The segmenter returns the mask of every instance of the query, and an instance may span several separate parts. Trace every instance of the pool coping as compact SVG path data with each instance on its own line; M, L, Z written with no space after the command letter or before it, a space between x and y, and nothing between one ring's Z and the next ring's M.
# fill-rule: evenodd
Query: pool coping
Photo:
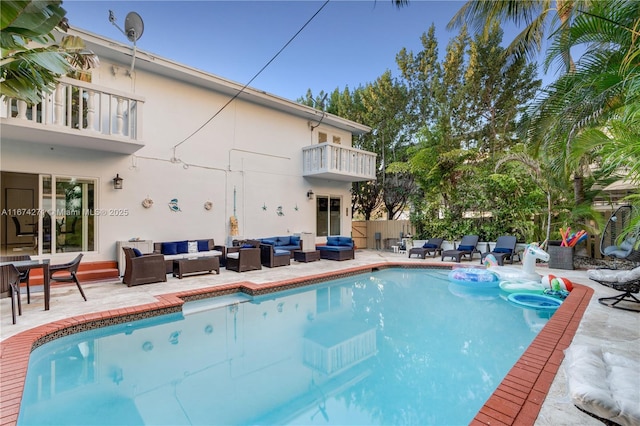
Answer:
M30 354L38 346L63 336L99 327L138 320L168 313L180 312L185 302L241 292L254 296L316 284L325 281L387 268L451 269L453 264L430 265L401 262L385 262L348 268L337 271L260 284L247 281L157 295L156 302L76 316L42 325L22 332L0 342L0 370L2 377L0 388L0 426L16 424L20 407ZM594 290L584 285L574 284L573 290L518 360L469 424L474 425L487 424L498 425L533 425L564 357L564 351L571 343Z

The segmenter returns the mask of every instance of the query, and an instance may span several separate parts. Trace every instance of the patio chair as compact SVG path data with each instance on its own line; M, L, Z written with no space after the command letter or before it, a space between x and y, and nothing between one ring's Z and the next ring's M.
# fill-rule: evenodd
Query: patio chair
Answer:
M248 240L243 242L241 246L231 247L227 248L226 263L226 269L238 272L243 272L262 269L260 242L253 240Z
M5 262L20 261L31 260L31 256L27 255L11 255L7 256L0 256L0 262ZM28 270L23 272L19 272L20 278L20 283L25 283L26 288L27 292L27 303L30 304L30 294L29 279L29 275L30 271Z
M590 279L606 286L622 292L622 293L616 296L599 298L599 302L606 306L636 312L640 312L640 307L634 304L640 305L640 300L633 295L640 292L640 266L630 270L596 269L588 270L587 274ZM634 305L639 309L633 309ZM623 303L618 306L622 301Z
M420 247L412 247L409 251L408 255L409 259L412 255L418 255L424 260L427 254L431 255L434 259L437 254L442 252L441 246L444 238L431 238Z
M137 285L161 282L166 282L167 280L164 255L160 254L138 254L132 247L122 247L125 257L125 271L122 282L129 287Z
M463 257L469 256L470 260L472 260L475 253L481 253L476 247L480 236L474 235L465 235L462 239L456 250L447 250L443 251L441 256L441 260L444 261L445 257L450 257L459 263Z
M17 298L18 314L22 315L20 292L19 286L20 278L19 272L13 264L9 264L0 266L0 284L3 292L7 290L11 299L12 318L13 324L16 324L16 314L15 307Z
M513 256L515 251L517 240L515 236L500 236L497 240L494 249L490 251L481 254L481 258L480 263L483 263L484 259L488 254L492 254L495 258L499 266L503 266L505 260L509 260L509 263L513 264Z
M271 244L260 244L261 258L261 263L262 265L270 268L282 266L286 266L290 265L291 253L289 250L285 250L279 249L275 246Z
M51 282L75 282L84 300L87 301L85 294L77 277L77 273L80 262L83 256L82 252L73 260L67 263L49 266L49 274Z

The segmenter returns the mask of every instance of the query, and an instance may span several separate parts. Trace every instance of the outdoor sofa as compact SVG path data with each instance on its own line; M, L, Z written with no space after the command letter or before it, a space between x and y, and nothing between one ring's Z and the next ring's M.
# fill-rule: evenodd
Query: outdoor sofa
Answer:
M355 249L353 240L351 237L337 236L329 236L325 245L315 247L320 251L320 259L336 260L341 261L355 258Z
M215 245L214 239L202 239L198 240L185 240L166 242L154 242L154 254L160 254L164 255L166 275L173 272L173 261L179 259L183 259L203 257L219 256L222 264L226 256L226 250L225 246Z
M272 237L262 238L258 240L261 244L266 244L274 246L275 249L280 250L285 250L290 252L290 257L293 257L293 251L302 251L302 242L300 236L294 235L288 236L276 236Z

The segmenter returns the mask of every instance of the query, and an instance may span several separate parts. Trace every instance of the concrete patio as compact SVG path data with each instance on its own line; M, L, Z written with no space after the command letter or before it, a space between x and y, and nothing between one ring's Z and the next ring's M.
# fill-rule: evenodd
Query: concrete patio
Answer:
M406 254L378 250L358 250L354 260L340 262L323 260L318 262L302 263L292 261L290 266L242 273L238 273L221 269L220 275L201 275L186 277L181 280L169 277L167 282L133 287L127 287L118 281L84 283L83 287L88 299L85 303L75 286L54 286L51 293L51 310L43 311L43 294L40 288L32 289L31 304L27 304L23 294L23 315L18 317L17 325L11 325L11 311L9 298L5 298L0 301L2 327L0 337L4 340L21 332L50 322L89 313L155 302L157 295L247 281L260 284L341 270L357 266L388 262L405 262L442 265L439 258L431 259L407 258ZM606 307L598 303L597 298L615 295L616 291L589 280L584 270L550 270L543 264L537 268L542 275L553 273L589 287L595 291L572 342L600 346L633 359L640 359L640 314ZM555 378L536 421L537 425L599 425L601 422L581 412L574 407L568 395L564 371L562 366ZM479 265L478 257L471 264ZM640 386L640 372L638 372L638 386ZM463 266L469 266L470 262L463 262Z

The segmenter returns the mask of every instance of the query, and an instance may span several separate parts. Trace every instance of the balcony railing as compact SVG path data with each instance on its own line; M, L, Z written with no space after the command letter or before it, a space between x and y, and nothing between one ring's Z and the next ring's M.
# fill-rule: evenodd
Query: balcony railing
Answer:
M325 178L333 180L348 181L352 182L374 180L376 179L376 154L358 149L330 143L320 143L320 144L309 146L303 148L303 176Z
M29 106L24 101L3 97L0 115L3 127L3 137L52 144L57 144L99 150L126 153L132 153L143 147L141 126L144 101L142 97L99 87L93 84L67 78L61 78L54 91L45 94L41 103Z

